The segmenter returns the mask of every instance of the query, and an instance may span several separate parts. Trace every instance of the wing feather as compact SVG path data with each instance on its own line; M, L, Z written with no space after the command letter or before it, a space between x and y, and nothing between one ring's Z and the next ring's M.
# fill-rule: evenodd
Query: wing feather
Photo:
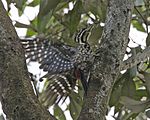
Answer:
M36 61L40 63L40 69L43 69L43 71L46 71L52 74L56 74L70 70L74 68L74 65L72 59L71 61L70 51L69 51L71 47L63 44L61 45L62 44L56 45L58 44L51 45L50 41L48 40L41 40L38 38L36 39L31 40L27 39L24 39L21 41L26 53L26 59L29 59L29 61Z

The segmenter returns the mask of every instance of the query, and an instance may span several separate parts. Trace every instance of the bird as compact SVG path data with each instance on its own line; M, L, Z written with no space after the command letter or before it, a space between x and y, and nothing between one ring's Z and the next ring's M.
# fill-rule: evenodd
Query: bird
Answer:
M92 28L93 30L93 25L88 25L87 27L83 28L76 34L74 39L77 44L78 44L76 47L65 44L61 42L56 42L52 43L50 40L46 39L35 38L33 39L22 39L21 42L25 52L26 59L29 59L29 61L35 61L39 63L40 67L39 68L48 73L39 79L41 81L45 78L50 82L47 86L48 90L46 94L51 97L50 98L51 102L52 100L52 104L58 104L60 100L64 98L64 100L73 92L74 92L76 88L78 85L77 81L80 80L84 89L85 94L87 94L89 80L90 78L90 72L94 59L94 54L88 41L91 34Z

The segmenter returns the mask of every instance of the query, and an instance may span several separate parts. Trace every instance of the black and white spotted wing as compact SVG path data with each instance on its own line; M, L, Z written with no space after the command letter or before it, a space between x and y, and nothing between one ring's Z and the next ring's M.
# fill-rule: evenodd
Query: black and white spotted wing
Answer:
M62 104L65 100L70 94L72 92L75 90L75 86L77 85L76 82L77 78L76 80L71 74L64 75L66 74L54 74L56 75L52 75L48 77L48 80L45 87L47 88L42 92L44 92L44 96L42 98L42 102L45 103L43 102L47 103L48 101L48 105L58 104L60 101L61 100L62 100Z
M41 65L40 64L40 69L44 69L42 70L47 71L52 74L64 72L73 68L74 68L73 62L70 60L70 56L71 57L69 52L68 49L66 50L66 48L61 46L59 49L58 45L51 45L50 41L48 40L41 40L37 38L38 39L31 40L25 39L21 41L25 49L26 55L26 59L29 59L31 61L38 61ZM63 53L61 50L63 47ZM65 54L64 54L64 50L65 52L66 51ZM55 47L56 46L58 47Z

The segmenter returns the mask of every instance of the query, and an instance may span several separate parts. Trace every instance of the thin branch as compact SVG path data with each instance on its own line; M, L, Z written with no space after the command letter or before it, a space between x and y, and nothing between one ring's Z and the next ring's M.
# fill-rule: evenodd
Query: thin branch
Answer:
M147 21L140 12L137 8L138 7L134 6L135 9L139 15L140 15L144 22L146 26L146 31L148 35L148 26Z
M139 46L145 47L145 46L140 44L136 42L130 37L129 39L134 43L138 45ZM130 48L129 45L128 47Z
M132 56L128 59L123 62L120 68L120 70L125 70L130 68L136 65L142 61L144 62L149 56L150 58L150 47L146 47L148 48L144 49L142 53L138 53L136 56Z

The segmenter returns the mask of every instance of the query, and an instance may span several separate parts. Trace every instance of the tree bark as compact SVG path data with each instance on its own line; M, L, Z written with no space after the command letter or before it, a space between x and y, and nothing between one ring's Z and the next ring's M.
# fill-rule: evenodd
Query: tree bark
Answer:
M55 120L55 119L39 102L33 91L28 74L27 69L25 62L24 53L18 37L10 19L7 15L7 13L4 8L1 1L0 2L0 90L0 94L2 105L3 110L9 120Z
M107 13L105 25L103 33L101 38L101 42L97 50L97 56L95 59L94 68L90 82L89 87L88 94L84 99L84 103L83 108L79 117L79 120L105 120L105 117L110 94L114 83L118 76L120 71L120 65L122 64L124 55L125 53L128 42L128 37L132 12L133 6L133 1L131 0L109 0L108 3Z

